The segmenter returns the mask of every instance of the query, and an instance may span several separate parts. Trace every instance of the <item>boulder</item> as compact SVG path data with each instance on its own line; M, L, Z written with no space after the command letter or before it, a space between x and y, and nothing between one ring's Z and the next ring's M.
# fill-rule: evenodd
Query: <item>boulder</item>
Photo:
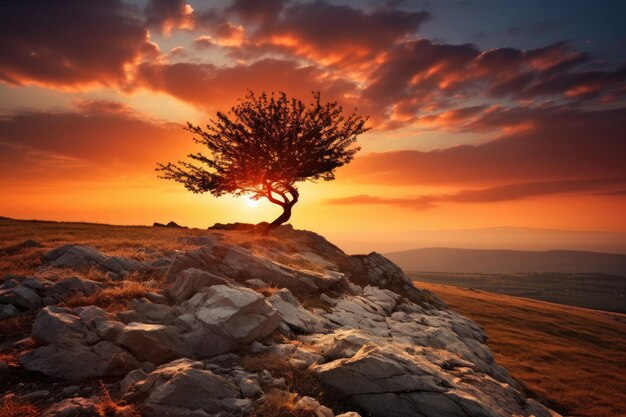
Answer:
M20 313L20 312L21 311L11 304L0 304L0 320L11 317Z
M124 393L124 398L134 400L142 400L147 404L184 409L189 411L177 410L180 415L195 415L191 411L200 409L207 413L217 413L225 409L233 407L233 400L241 399L240 389L230 380L207 369L202 362L195 362L188 359L180 359L159 367L151 373L142 378L137 378L137 374L133 375L131 383L123 382L123 386L128 387Z
M121 329L115 343L125 348L141 361L147 361L158 365L169 361L184 354L186 349L181 340L178 328L174 326L170 326L157 324L135 323L131 323Z
M177 302L180 302L188 299L197 292L200 288L207 287L214 285L227 285L227 281L223 278L206 271L195 268L189 268L179 273L172 284L167 289L169 296Z
M73 295L79 294L85 296L91 295L99 291L103 288L103 284L95 281L76 277L69 277L60 280L50 285L43 286L42 295L45 297L51 297L55 302L59 302Z
M164 304L153 302L146 298L139 299L135 299L130 302L130 307L141 322L148 323L157 323L172 324L177 314L174 308L166 304Z
M212 356L231 351L236 347L267 336L277 328L280 322L280 317L262 295L252 290L241 287L231 287L223 285L217 285L203 289L182 305L184 313L177 318L177 325L182 328L182 340L192 353L199 356Z
M267 299L274 309L276 309L285 323L293 330L300 333L307 333L322 332L326 328L330 327L329 323L318 315L312 313L304 308L288 289L283 288L275 293Z
M311 397L307 396L303 396L295 404L296 408L301 410L310 412L317 417L334 417L332 410L320 404L318 401Z
M88 271L91 267L96 267L105 272L111 272L118 275L123 275L136 270L141 270L145 268L141 262L128 258L112 256L112 257L106 256L95 249L84 245L68 244L52 250L42 256L42 261L53 267L64 268L68 268L80 271Z
M47 345L38 347L20 357L20 362L27 370L40 372L46 375L75 380L80 380L92 377L115 376L125 375L129 370L137 368L142 364L126 350L107 340L103 340L96 329L97 316L85 322L74 310L53 306L47 306L39 312L33 324L33 336L40 341L47 342ZM105 322L106 318L100 317Z
M106 260L106 256L95 249L84 245L78 245L68 244L51 250L42 256L42 261L47 263L55 267L87 270L92 267L97 266Z
M34 310L44 305L50 305L55 304L72 295L90 295L101 289L102 284L89 280L75 277L65 278L55 282L46 279L40 276L22 276L14 275L4 281L0 287L0 318L6 318L22 312Z
M397 342L389 343L381 340L366 343L350 358L339 359L316 367L322 383L339 397L348 401L371 416L439 417L496 416L518 415L530 417L536 415L530 407L524 407L526 400L522 392L472 369L469 362L455 361L453 356L441 349L415 349L408 345Z
M10 304L25 310L30 310L39 307L42 303L41 298L36 291L29 287L23 285L19 285L9 289L0 291L0 304Z
M21 252L27 249L34 248L38 248L43 246L41 244L31 239L28 239L20 243L2 248L0 248L0 254L7 256L11 256Z
M101 416L98 409L97 403L92 399L91 399L77 397L64 400L48 408L40 417L97 417Z

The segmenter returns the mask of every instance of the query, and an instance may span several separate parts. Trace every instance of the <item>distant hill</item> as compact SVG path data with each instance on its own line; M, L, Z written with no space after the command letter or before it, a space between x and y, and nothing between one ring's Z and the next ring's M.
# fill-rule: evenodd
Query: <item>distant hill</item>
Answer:
M539 272L575 273L602 273L626 277L626 255L605 253L564 250L536 251L494 250L441 248L424 248L388 253L384 255L407 271L416 271L463 273L516 273Z

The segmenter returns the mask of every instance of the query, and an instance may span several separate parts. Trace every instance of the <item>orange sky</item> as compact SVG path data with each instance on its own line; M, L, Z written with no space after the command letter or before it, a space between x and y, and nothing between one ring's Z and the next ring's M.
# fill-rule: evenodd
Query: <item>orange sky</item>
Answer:
M226 2L212 9L193 2L121 1L107 5L70 2L33 14L32 7L47 8L46 3L4 5L0 49L7 57L0 62L0 216L131 224L174 221L191 226L204 228L216 222L256 222L274 219L280 210L266 201L253 208L242 199L189 194L179 185L156 179L155 162L177 161L195 148L188 133L182 130L183 122L203 123L217 110L226 110L249 90L280 91L308 100L312 91L321 91L323 100L337 100L370 116L370 131L358 139L362 150L351 165L339 169L335 182L300 185L301 197L291 221L294 226L319 231L350 250L410 248L414 231L485 228L500 226L626 232L626 105L626 71L602 61L571 43L554 42L539 46L486 48L467 43L450 43L425 37L421 27L434 18L431 12L399 8L359 9L353 4L309 3L270 1L263 6L247 1ZM324 22L324 33L314 29ZM65 25L51 25L55 18Z

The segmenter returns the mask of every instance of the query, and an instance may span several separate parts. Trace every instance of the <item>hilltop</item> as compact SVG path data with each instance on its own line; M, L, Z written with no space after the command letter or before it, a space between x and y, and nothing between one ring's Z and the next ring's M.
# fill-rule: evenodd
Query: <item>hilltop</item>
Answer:
M107 227L103 225L33 223L2 220L2 236L13 235L2 247L0 297L2 410L20 410L15 415L72 416L211 416L412 416L421 417L518 416L553 417L559 415L532 398L493 357L483 328L452 309L431 292L414 286L410 277L380 254L348 255L317 234L282 226L265 238L231 225L208 231L176 229Z

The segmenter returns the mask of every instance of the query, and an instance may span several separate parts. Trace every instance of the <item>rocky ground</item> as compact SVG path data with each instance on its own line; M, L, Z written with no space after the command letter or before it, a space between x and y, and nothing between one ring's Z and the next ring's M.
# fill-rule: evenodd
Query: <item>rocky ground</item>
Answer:
M379 254L349 256L317 234L284 226L265 237L251 233L241 226L222 226L205 235L180 238L187 250L161 250L145 247L141 259L108 255L85 245L63 245L42 254L40 266L30 274L0 277L0 315L3 332L0 347L0 415L89 416L364 416L468 417L473 416L559 416L528 396L519 384L493 359L482 328L449 308L430 292L416 288L402 270ZM39 242L27 241L4 249L5 256L36 246Z

